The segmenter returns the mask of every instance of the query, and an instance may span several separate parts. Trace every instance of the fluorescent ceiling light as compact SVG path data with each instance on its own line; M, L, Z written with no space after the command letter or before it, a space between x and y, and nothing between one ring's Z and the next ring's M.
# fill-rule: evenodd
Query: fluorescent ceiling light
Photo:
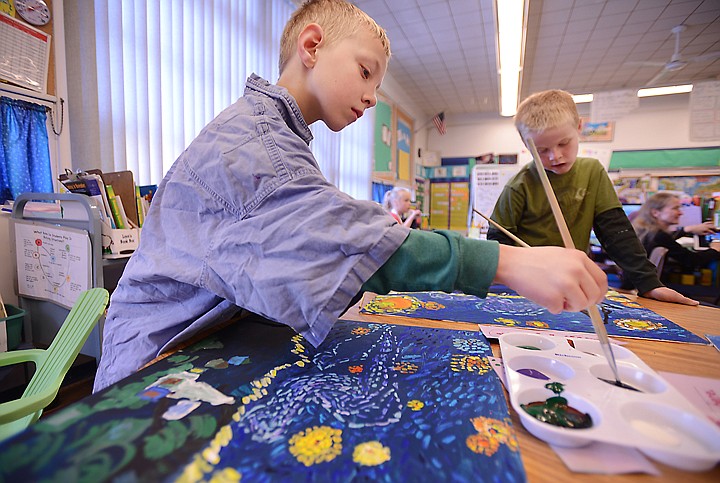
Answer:
M500 116L513 116L517 110L520 85L520 75L522 70L525 38L526 5L524 0L496 0L495 4L496 8L498 37L497 38L500 79Z
M593 94L580 94L578 95L572 95L573 100L576 104L592 102L594 97Z
M687 85L680 85L663 87L651 88L639 89L637 93L637 97L645 97L666 95L684 93L688 93L692 91L693 85L689 84Z
M682 85L640 89L636 92L638 97L646 97L666 95L684 93L688 93L692 91L693 85L689 84L687 85ZM593 102L594 94L580 94L578 95L572 95L573 99L576 104Z

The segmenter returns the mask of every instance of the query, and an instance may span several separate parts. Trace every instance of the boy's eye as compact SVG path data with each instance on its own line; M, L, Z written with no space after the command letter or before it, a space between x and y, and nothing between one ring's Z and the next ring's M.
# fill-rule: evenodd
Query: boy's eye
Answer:
M362 76L364 79L368 79L370 76L370 71L366 68L361 66L361 70Z

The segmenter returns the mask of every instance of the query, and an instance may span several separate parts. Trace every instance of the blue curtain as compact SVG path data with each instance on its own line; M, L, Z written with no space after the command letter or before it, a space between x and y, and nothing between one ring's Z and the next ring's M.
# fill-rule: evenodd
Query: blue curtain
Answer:
M22 193L29 192L52 193L53 189L45 107L21 100L0 97L0 205L7 200L13 200Z

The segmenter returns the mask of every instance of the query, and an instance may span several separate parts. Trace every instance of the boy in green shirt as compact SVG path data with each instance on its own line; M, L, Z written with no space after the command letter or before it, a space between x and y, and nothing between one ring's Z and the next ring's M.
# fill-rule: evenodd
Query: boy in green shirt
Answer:
M662 285L657 276L656 268L649 260L621 206L611 182L599 161L591 158L577 158L580 127L580 121L576 106L570 94L560 90L548 90L531 95L520 104L514 123L525 143L527 138L533 140L561 208L576 247L581 250L588 251L590 232L593 228L599 241L612 260L620 267L642 296L663 301L694 305L698 303ZM496 204L491 218L531 246L549 245L564 246L534 162L528 163L507 183ZM487 238L506 244L514 244L511 239L491 225Z

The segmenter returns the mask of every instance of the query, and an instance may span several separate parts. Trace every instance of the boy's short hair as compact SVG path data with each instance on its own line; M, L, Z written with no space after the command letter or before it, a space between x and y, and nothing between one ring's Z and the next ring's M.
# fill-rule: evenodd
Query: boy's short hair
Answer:
M367 27L371 33L374 33L384 46L386 54L389 58L391 54L389 40L385 30L378 25L371 17L354 5L344 0L307 0L294 12L286 24L281 38L280 49L279 70L281 74L294 53L297 45L297 40L302 29L310 23L315 23L322 27L324 34L324 42L331 43L351 36L360 30L362 26Z
M560 90L548 90L532 94L522 101L515 116L515 125L523 139L531 133L536 133L568 123L578 127L580 120L576 105L570 93Z

